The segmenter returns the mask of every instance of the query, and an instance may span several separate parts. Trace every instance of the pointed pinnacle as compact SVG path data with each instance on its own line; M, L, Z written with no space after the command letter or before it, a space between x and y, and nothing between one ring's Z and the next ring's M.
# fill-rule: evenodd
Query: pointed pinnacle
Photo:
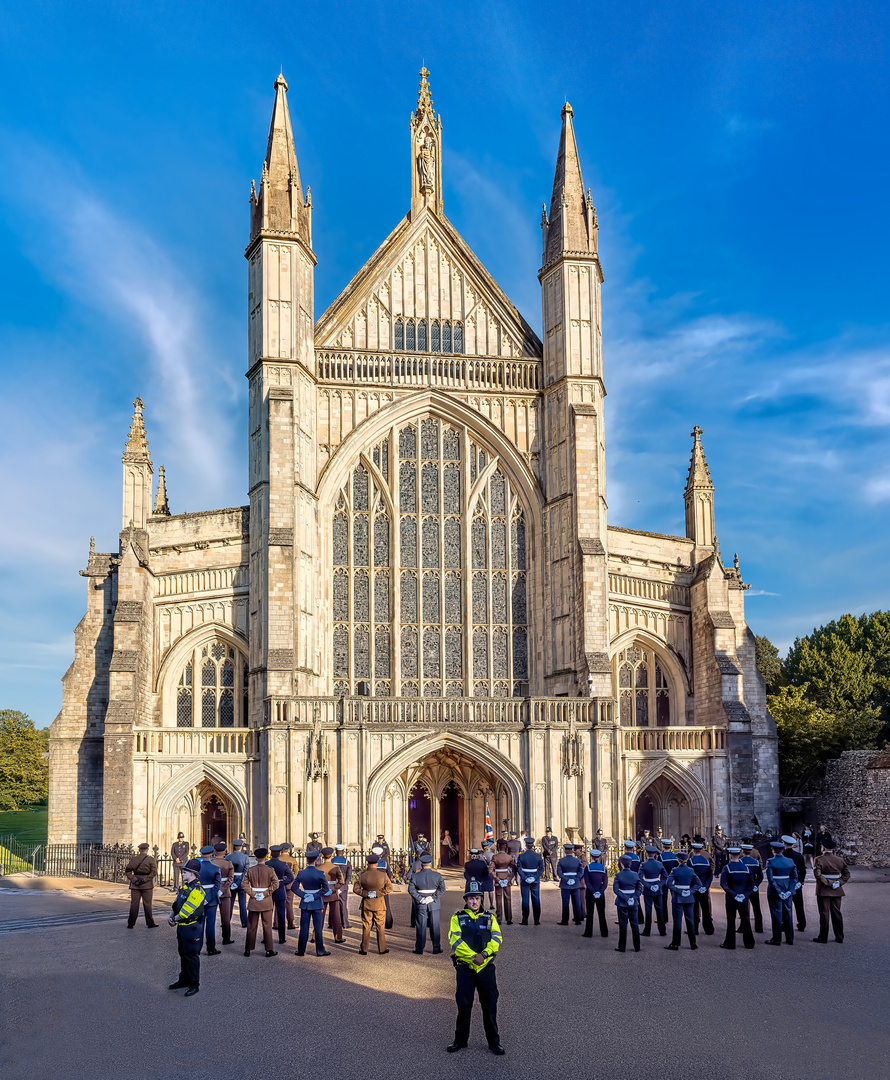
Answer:
M144 404L141 398L134 399L134 413L129 432L127 444L124 453L123 460L131 462L150 463L150 457L144 424L143 415Z

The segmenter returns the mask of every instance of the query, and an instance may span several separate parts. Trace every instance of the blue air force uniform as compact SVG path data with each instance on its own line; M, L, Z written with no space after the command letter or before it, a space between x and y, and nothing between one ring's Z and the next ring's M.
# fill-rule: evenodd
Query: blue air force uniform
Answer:
M787 944L792 945L794 938L792 914L792 898L797 882L797 874L794 862L781 854L782 842L778 841L773 849L779 851L766 864L766 875L768 883L767 900L770 912L772 928L772 937L768 940L768 944L780 945L783 931Z
M540 887L541 879L545 872L545 866L543 857L535 851L530 843L518 856L516 862L521 894L522 919L521 924L527 926L530 906L533 916L534 925L539 925L541 912Z
M679 864L679 860L676 853L668 847L663 849L659 857L665 869L666 879ZM665 920L666 924L671 921L673 913L671 892L665 887L663 894L663 905Z
M726 935L721 947L727 949L736 949L736 914L740 920L739 928L743 937L743 942L746 949L754 949L755 942L750 920L748 901L755 887L750 865L740 857L740 849L731 846L728 850L728 861L721 872L720 884L725 894L725 907L727 923Z
M292 886L292 893L300 899L300 923L298 945L296 955L300 956L304 955L309 935L310 921L312 921L317 955L321 956L328 955L323 939L324 913L324 896L331 892L326 874L314 865L314 860L307 859L307 866L298 872Z
M742 853L738 860L747 865L752 878L753 886L749 899L751 910L753 914L753 927L755 933L763 933L763 921L759 889L764 880L764 874L763 865L760 859L752 853L753 849L753 844L742 844L741 849Z
M671 944L664 948L675 950L679 948L684 920L691 950L697 948L694 918L695 897L694 888L699 884L699 879L695 871L684 861L678 858L678 865L669 873L666 883L666 889L671 896L672 908L673 932Z
M621 857L630 860L630 868L634 873L639 874L642 861L637 853L635 844L631 841L625 841L623 853ZM638 923L642 926L644 920L642 902L638 899L637 908Z
M411 875L408 885L408 891L416 907L416 932L415 953L421 953L425 950L428 926L432 944L433 953L441 953L440 934L440 900L446 889L445 881L441 874L432 868L432 855L428 852L423 852L419 859L420 869Z
M587 937L593 937L593 922L595 910L598 914L600 933L603 938L608 936L605 908L605 896L608 886L608 876L602 858L602 854L598 849L594 848L590 850L591 858L584 870L583 877L587 903L585 929L582 936Z
M580 904L580 893L582 885L582 877L583 867L581 861L571 853L573 845L565 845L566 854L558 861L557 869L562 900L562 916L560 925L568 925L569 911L569 905L571 901L574 924L578 925L582 922Z
M638 872L631 869L629 856L622 856L619 862L620 869L613 879L613 889L619 924L619 941L616 951L624 952L626 948L628 922L630 924L635 952L640 950L639 910L639 900L642 890L642 883Z
M642 885L642 894L645 910L644 936L650 936L654 911L659 936L666 936L664 902L664 887L668 875L663 863L655 857L657 849L650 845L648 852L649 857L641 865L639 875Z
M696 932L698 934L700 925L706 935L713 935L714 929L709 891L714 877L714 867L707 855L702 852L703 845L693 843L693 851L687 863L697 875L699 882L694 888L694 916Z
M242 884L243 878L250 865L249 856L243 852L240 845L224 857L234 866L234 878L230 890L231 915L233 912L236 895L238 899L241 924L242 928L246 929L248 924L247 903L247 896Z
M221 872L219 867L211 861L215 853L213 846L207 845L201 848L201 860L199 876L199 882L205 893L205 909L204 927L206 938L206 947L207 955L215 955L220 952L216 948L216 921L222 889Z

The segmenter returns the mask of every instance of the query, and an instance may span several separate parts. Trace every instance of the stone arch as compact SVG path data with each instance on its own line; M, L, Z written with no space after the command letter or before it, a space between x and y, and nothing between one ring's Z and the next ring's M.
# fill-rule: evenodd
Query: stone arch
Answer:
M248 819L248 797L246 789L235 778L216 763L205 760L191 763L176 771L160 789L154 802L153 815L153 835L157 837L160 846L166 851L174 837L169 835L171 822L177 805L183 801L191 808L193 820L196 815L195 791L205 781L218 792L226 806L232 822L232 836L246 830Z
M170 649L160 663L154 682L154 692L160 695L160 707L159 726L175 726L175 703L176 689L181 670L192 652L210 641L219 640L239 650L245 659L249 656L247 639L230 625L217 621L211 621L202 624L182 636ZM165 724L165 718L172 718L173 724Z
M615 699L619 701L619 691L614 661L619 652L635 644L639 644L652 650L666 672L672 692L670 702L671 725L686 725L686 705L691 693L690 681L685 663L676 651L664 640L648 631L637 628L629 628L610 641L610 659L612 663L612 691Z
M628 824L633 821L635 807L637 800L656 779L663 776L673 784L688 800L696 826L700 829L705 827L710 800L708 791L693 773L670 758L661 758L654 760L641 770L627 785L625 803L625 813Z

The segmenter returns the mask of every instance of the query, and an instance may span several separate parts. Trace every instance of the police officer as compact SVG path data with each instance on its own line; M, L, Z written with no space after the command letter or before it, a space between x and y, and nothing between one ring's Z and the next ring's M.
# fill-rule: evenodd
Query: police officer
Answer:
M442 953L440 942L440 900L446 889L445 881L442 875L432 868L433 857L429 851L424 851L420 856L420 870L413 874L408 883L408 891L416 906L416 936L414 953L420 955L425 949L428 927L430 934L433 954Z
M844 895L843 885L849 880L850 873L844 858L836 853L833 839L824 837L821 841L821 854L814 859L813 870L816 881L816 896L819 913L819 934L813 941L819 943L828 943L829 915L836 943L844 943L844 925L841 910L841 899Z
M289 865L280 858L281 852L281 845L274 845L270 847L270 857L267 861L267 866L273 870L278 880L278 886L272 893L275 914L273 918L273 929L277 929L278 935L278 943L283 945L286 941L286 931L287 885L293 886L295 877Z
M694 886L694 915L696 934L701 926L706 936L714 935L714 928L711 905L710 889L714 876L714 868L712 862L704 852L704 845L700 842L692 842L692 853L688 860L688 864L695 872L700 882Z
M335 853L331 861L340 868L343 877L344 885L340 892L341 916L341 926L345 929L350 927L348 915L348 898L352 877L352 866L346 854L345 844L339 843L335 845Z
M540 884L544 871L544 861L541 855L534 850L534 840L530 837L525 837L525 850L517 857L517 872L520 886L522 913L521 925L528 925L529 908L531 908L535 925L539 925L541 912L540 889Z
M326 876L316 865L320 853L316 851L306 851L306 866L298 872L291 889L300 901L300 928L296 956L304 956L309 935L310 920L312 922L317 956L326 956L331 954L324 946L323 935L324 911L324 897L330 890Z
M214 854L213 863L219 867L221 876L221 885L219 909L219 913L222 930L222 944L227 945L234 944L231 934L231 921L232 905L231 888L234 878L234 865L226 859L226 843L222 841L214 846Z
M795 864L783 855L785 844L781 839L771 841L771 846L775 854L766 864L766 875L768 883L767 900L771 918L772 936L765 943L778 946L782 944L782 935L784 930L787 945L793 945L794 938L792 914L792 898L797 880Z
M714 857L714 861L715 873L721 874L723 866L726 860L726 851L727 841L721 825L717 823L712 839L712 850Z
M749 896L749 901L753 915L754 933L763 933L763 921L759 889L764 880L763 864L759 853L753 844L752 839L746 839L741 842L740 847L741 853L738 860L747 865L752 879L752 890Z
M796 850L794 846L796 842L793 836L785 834L780 837L785 845L783 855L794 863L797 875L797 880L792 898L793 905L796 916L796 931L804 931L806 927L806 917L804 903L803 886L807 871L806 862L803 855Z
M695 871L687 864L688 852L677 852L676 857L678 864L670 873L665 884L672 903L673 933L671 943L664 948L674 951L679 950L684 920L691 950L697 949L694 915L695 904L693 886L697 884L699 879Z
M645 920L642 936L650 936L654 911L659 936L666 936L664 908L664 889L668 874L658 855L658 850L652 841L646 848L646 859L640 866L639 875L642 885L642 897L645 909Z
M324 846L319 839L319 835L316 831L310 834L310 840L305 849L307 854L311 851L314 851L320 853Z
M547 826L545 830L545 834L540 840L545 868L545 874L544 881L557 879L556 866L558 856L557 853L559 845L558 838L553 835L551 827Z
M582 921L579 896L582 886L581 876L583 871L582 863L573 853L574 844L566 843L564 847L564 854L557 865L557 871L562 900L562 916L559 925L567 926L569 917L569 905L571 901L574 925L580 925Z
M515 861L508 849L508 842L499 839L497 852L492 859L491 870L494 880L497 916L499 921L506 921L507 925L512 924L512 881L515 870Z
M188 843L184 838L184 834L180 831L177 835L177 839L171 847L171 855L173 871L173 887L178 890L181 883L181 878L180 878L182 867L188 859L190 847Z
M615 951L626 952L628 923L631 927L634 951L640 951L640 935L638 913L639 898L641 894L642 888L639 872L633 870L631 856L623 854L618 861L619 869L613 880L613 888L619 928L619 941Z
M589 850L590 860L583 870L583 881L585 890L588 894L586 901L586 922L582 937L593 937L593 925L594 911L598 913L599 919L600 933L602 937L608 936L608 931L605 910L605 894L608 887L608 875L602 861L603 856L598 848L594 847Z
M242 884L244 876L250 865L249 857L243 850L243 841L239 840L232 843L232 852L227 856L227 860L234 868L233 880L230 886L230 922L234 907L236 894L238 898L241 924L242 928L246 929L248 924L247 896Z
M204 924L206 944L207 956L218 955L222 952L216 948L216 921L222 889L220 868L212 861L215 853L213 845L205 845L200 849L201 859L199 866L199 881L205 892L205 915Z
M147 927L154 928L158 925L154 920L152 908L153 889L157 873L157 863L154 857L149 854L149 844L144 842L138 845L138 853L130 859L125 870L130 890L130 906L127 927L133 929L137 920L141 902Z
M384 834L378 834L376 840L375 846L380 847L384 853L384 857L388 863L391 855L390 848L384 837Z
M728 860L721 873L720 884L725 894L725 908L727 923L726 936L720 948L734 950L736 946L736 915L738 915L745 949L753 949L755 944L754 935L751 927L748 900L754 887L754 883L750 866L740 858L741 847L729 846L727 850Z
M200 863L196 860L189 860L180 867L181 879L180 886L172 905L172 911L168 919L169 925L176 927L178 952L180 959L180 972L177 981L169 985L169 990L186 989L185 996L192 996L199 992L200 972L200 953L203 937L205 894L199 883Z
M476 881L470 881L464 896L464 908L451 917L449 940L456 973L456 999L458 1012L454 1041L446 1048L449 1053L459 1051L468 1045L473 1002L478 992L486 1038L491 1052L501 1056L505 1052L500 1042L496 1018L498 994L494 964L494 958L502 942L500 928L494 915L483 910L483 895Z

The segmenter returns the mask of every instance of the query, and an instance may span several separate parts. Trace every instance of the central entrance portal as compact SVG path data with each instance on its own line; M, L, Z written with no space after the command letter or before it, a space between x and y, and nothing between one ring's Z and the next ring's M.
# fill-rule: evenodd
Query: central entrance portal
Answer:
M483 839L486 807L496 825L503 819L512 819L512 812L508 790L490 771L461 750L445 747L410 766L401 776L407 794L407 826L414 841L421 833L429 840L435 866L461 867L468 858L470 847L480 847Z

